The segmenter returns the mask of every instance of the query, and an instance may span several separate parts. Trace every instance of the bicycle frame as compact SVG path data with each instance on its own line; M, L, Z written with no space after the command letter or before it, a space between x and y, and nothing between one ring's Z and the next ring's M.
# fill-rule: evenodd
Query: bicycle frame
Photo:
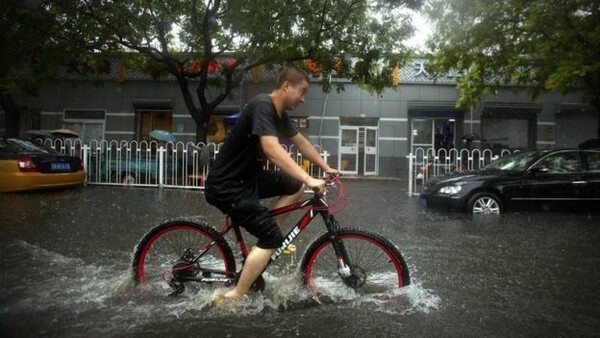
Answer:
M332 244L338 261L339 274L343 277L348 277L350 274L350 269L346 263L349 259L342 242L338 237L335 230L338 225L333 215L329 213L329 207L323 196L315 193L313 197L285 206L275 209L269 211L272 216L276 216L289 213L297 210L307 208L307 210L296 224L285 236L281 246L272 255L265 269L282 255L284 251L319 213L322 217L328 232L333 238ZM238 243L244 261L249 253L241 232L239 226L233 224L230 217L226 217L223 227L219 233L223 237L232 230ZM236 276L229 276L223 271L219 271L200 269L204 272L220 274L225 275L225 277L215 277L187 278L187 281L208 282L232 282ZM195 263L214 245L211 242L190 260Z
M267 266L279 258L283 252L317 215L321 214L326 225L329 231L333 215L328 214L326 201L320 196L316 194L312 198L303 200L292 204L268 211L273 217L289 213L304 208L309 208L297 223L288 233L284 238L282 244L272 255ZM244 259L246 258L249 252L240 230L238 226L233 225L230 218L226 216L224 227L220 232L221 236L225 236L229 231L233 230L241 252Z

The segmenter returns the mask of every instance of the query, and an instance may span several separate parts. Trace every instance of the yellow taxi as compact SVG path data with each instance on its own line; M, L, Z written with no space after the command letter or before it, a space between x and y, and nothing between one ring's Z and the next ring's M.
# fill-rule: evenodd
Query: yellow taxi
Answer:
M17 138L6 138L0 137L0 192L8 192L56 188L83 185L86 175L79 158L60 154L52 149L31 141Z

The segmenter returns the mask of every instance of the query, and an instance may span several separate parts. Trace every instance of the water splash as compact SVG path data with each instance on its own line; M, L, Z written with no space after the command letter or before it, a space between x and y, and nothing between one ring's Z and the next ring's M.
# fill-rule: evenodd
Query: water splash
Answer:
M13 241L0 252L15 255L15 259L26 260L28 265L3 272L8 275L8 282L1 286L3 295L0 315L12 317L21 317L33 313L45 318L46 322L38 325L52 326L54 322L63 324L55 327L56 332L79 325L94 326L89 331L97 333L115 332L134 333L146 324L169 323L182 318L195 319L200 317L206 320L234 316L251 316L262 313L309 309L320 306L314 302L302 284L296 264L292 260L285 266L275 266L263 275L266 285L263 293L254 293L240 301L224 308L214 307L214 299L217 294L226 292L225 288L214 289L188 288L180 297L169 297L163 292L148 292L132 284L127 251L122 253L123 260L119 262L100 262L92 265L80 259L65 256L23 241ZM341 308L354 309L358 306L390 314L430 313L439 307L441 301L432 291L424 288L420 282L413 279L413 284L404 288L377 294L360 295L353 299L333 293L328 295L329 301L322 306L334 305Z

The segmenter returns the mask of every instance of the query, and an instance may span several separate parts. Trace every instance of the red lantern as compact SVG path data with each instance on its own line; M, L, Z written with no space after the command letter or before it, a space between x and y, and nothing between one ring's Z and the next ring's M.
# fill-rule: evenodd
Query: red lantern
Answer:
M218 61L218 60L214 59L216 60L211 60L208 64L208 72L218 72L220 69L220 65Z
M317 63L311 59L308 59L304 61L305 66L308 72L313 73L317 72Z
M201 69L201 61L197 59L196 59L192 61L189 66L189 72L192 73L199 73Z
M333 65L333 69L337 72L339 72L341 71L343 67L343 63L341 59L340 58L336 58L334 61Z
M393 87L394 86L398 86L399 84L399 68L397 64L396 64L392 71L391 75L392 79L391 78Z
M235 67L237 64L237 60L233 59L229 58L231 59L227 59L223 62L223 66L226 68L230 69L235 68Z
M261 71L260 66L255 66L257 67L252 68L251 75L252 76L252 80L254 83L258 83L260 79L261 73Z

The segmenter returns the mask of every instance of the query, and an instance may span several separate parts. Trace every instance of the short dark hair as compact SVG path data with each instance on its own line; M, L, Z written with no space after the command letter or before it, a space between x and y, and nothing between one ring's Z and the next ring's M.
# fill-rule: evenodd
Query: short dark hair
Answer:
M305 71L298 67L293 65L288 66L284 67L282 71L278 75L275 82L275 88L281 88L284 84L287 81L294 85L299 83L303 80L310 84L310 79L308 75Z

